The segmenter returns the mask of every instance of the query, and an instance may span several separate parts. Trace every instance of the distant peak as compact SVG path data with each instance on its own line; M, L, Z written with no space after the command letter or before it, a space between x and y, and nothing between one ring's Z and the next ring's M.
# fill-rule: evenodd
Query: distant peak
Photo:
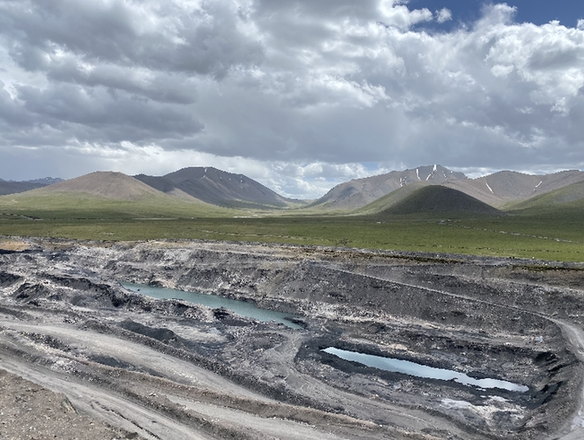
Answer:
M130 177L125 174L121 172L113 171L94 171L96 172L89 173L78 178L85 178L89 176L112 177Z
M155 188L167 193L176 190L205 202L221 206L238 207L284 207L288 206L289 201L265 186L243 174L224 171L213 167L186 167L160 177L146 176L140 176L140 180Z

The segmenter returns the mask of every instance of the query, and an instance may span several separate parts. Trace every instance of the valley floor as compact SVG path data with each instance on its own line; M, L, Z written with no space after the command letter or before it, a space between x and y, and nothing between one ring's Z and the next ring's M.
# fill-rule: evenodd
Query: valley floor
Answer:
M4 391L0 401L0 438L112 439L117 438L168 439L577 439L584 435L583 385L584 381L584 266L576 264L557 265L513 259L442 256L327 248L196 241L157 241L114 244L65 240L33 239L12 242L9 249L0 254L0 382ZM528 386L528 392L487 389L381 371L337 358L321 350L330 346L409 360L437 367L453 369L475 377L492 377ZM155 300L122 288L120 281L211 293L253 302L259 306L299 315L304 328L297 331L279 324L256 322L227 312L173 300Z

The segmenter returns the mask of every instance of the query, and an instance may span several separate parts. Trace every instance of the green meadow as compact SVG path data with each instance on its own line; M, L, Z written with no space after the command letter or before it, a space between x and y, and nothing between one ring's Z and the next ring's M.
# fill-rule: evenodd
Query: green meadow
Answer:
M84 197L72 202L71 197L57 195L53 197L26 198L0 197L0 235L49 237L114 241L164 239L195 239L333 246L359 248L531 258L558 261L584 262L584 232L581 208L549 210L541 214L531 211L516 211L503 216L462 216L443 213L420 215L320 215L312 211L309 216L299 211L236 211L203 204L149 200L141 201L115 201Z

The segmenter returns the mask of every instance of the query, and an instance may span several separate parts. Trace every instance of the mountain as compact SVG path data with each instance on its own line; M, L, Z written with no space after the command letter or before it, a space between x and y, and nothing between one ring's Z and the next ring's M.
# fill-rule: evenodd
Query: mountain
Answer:
M0 195L5 195L19 193L46 186L61 181L61 179L49 178L38 179L25 181L7 181L0 179Z
M80 177L64 181L35 190L35 194L67 193L84 194L106 199L130 201L145 199L153 197L158 197L164 194L140 181L122 173L114 172L95 172Z
M523 201L509 206L509 210L527 210L541 212L548 210L556 210L566 208L573 208L584 209L584 181L582 181L547 193L538 195Z
M198 200L191 195L180 189L170 180L164 177L154 176L150 176L141 174L134 176L135 179L161 192L174 197L185 200Z
M353 180L337 185L325 195L314 202L311 206L331 210L352 210L360 208L388 194L412 183L433 184L442 184L454 180L467 180L464 174L452 171L440 165L431 165L400 171L393 171L386 174Z
M212 167L188 167L160 177L155 176L139 175L135 176L136 179L164 193L181 197L193 197L208 203L225 207L248 208L264 208L268 207L283 208L299 202L285 198L256 181L249 178L244 175L225 172Z
M65 179L49 177L44 177L46 178L42 178L30 180L26 181L35 184L40 184L38 185L46 186L61 182Z
M327 211L352 212L364 214L379 212L391 206L422 186L439 185L457 190L499 209L513 209L520 202L584 181L584 172L576 170L565 171L546 175L532 175L511 171L503 171L474 179L439 165L430 165L353 180L337 185L322 197L306 207L312 212ZM49 178L20 182L0 181L0 195L19 193L44 188L53 191L87 194L113 200L134 200L163 195L182 202L201 203L230 208L254 208L258 209L299 207L304 204L300 201L288 199L259 183L241 174L233 174L210 167L190 167L162 176L137 175L133 178L120 173L98 172L67 181Z
M532 175L511 171L503 171L475 179L458 180L448 182L446 186L462 191L486 203L499 208L504 207L532 197L550 192L584 180L584 172L576 170L571 170L545 175Z
M501 215L501 212L489 205L460 191L450 188L438 185L421 186L400 200L379 213L381 215L388 214L392 215L413 214L424 214L465 215L469 214L490 215Z
M152 187L134 178L118 172L95 172L83 176L25 192L0 197L0 209L6 208L13 212L19 212L26 216L82 218L116 219L131 218L181 218L231 216L236 212L227 209L211 205L189 196L187 200L171 196Z
M420 182L415 182L402 187L386 195L363 207L353 211L356 214L364 215L375 214L385 211L408 197L419 189L426 186Z
M464 174L453 171L439 165L420 167L403 171L393 171L386 174L353 180L337 185L324 196L313 203L311 207L329 210L347 211L357 209L366 211L378 208L374 207L368 208L369 204L400 189L414 184L418 186L431 185L440 185L460 191L496 208L502 208L538 195L550 192L584 180L584 172L576 170L565 171L546 175L532 175L511 171L503 171L474 179L467 178ZM384 201L379 201L382 206Z

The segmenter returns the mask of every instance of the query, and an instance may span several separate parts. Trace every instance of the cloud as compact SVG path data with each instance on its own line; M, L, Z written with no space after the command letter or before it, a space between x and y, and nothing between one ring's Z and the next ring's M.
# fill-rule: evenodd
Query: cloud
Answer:
M444 23L448 21L452 20L452 13L449 9L445 8L443 8L437 11L436 12L436 21L439 23Z
M170 166L205 165L251 174L289 195L316 196L332 183L389 168L437 163L463 168L496 168L536 169L584 167L584 137L580 126L584 113L584 30L581 23L572 29L553 22L540 26L514 23L515 9L503 3L485 7L479 20L447 32L431 33L419 25L452 20L450 9L415 9L406 1L366 0L358 3L348 0L226 0L185 2L181 0L96 0L88 3L72 0L0 1L0 154L14 161L0 166L0 178L11 172L18 157L44 164L48 174L61 156L60 175L118 164L135 173L148 170L171 171Z
M64 58L55 63L47 73L48 78L56 82L77 84L90 88L101 86L110 90L120 90L155 101L179 104L189 104L196 101L196 83L183 75L173 75L152 71L139 66L127 67L114 64L106 64L90 65L81 62L74 57Z
M75 55L89 62L109 62L132 66L139 65L155 70L192 72L222 76L233 65L255 63L261 58L261 50L252 35L247 35L244 16L229 2L191 2L171 1L167 2L126 0L99 0L88 2L81 2L74 0L56 0L49 2L41 0L24 0L17 2L3 2L0 19L3 33L15 38L13 48L14 57L24 67L32 70L49 68L52 61L62 54Z
M427 8L416 10L411 10L406 6L394 0L386 0L380 2L381 21L385 26L399 28L397 29L406 30L418 23L431 21L433 17L432 13Z

